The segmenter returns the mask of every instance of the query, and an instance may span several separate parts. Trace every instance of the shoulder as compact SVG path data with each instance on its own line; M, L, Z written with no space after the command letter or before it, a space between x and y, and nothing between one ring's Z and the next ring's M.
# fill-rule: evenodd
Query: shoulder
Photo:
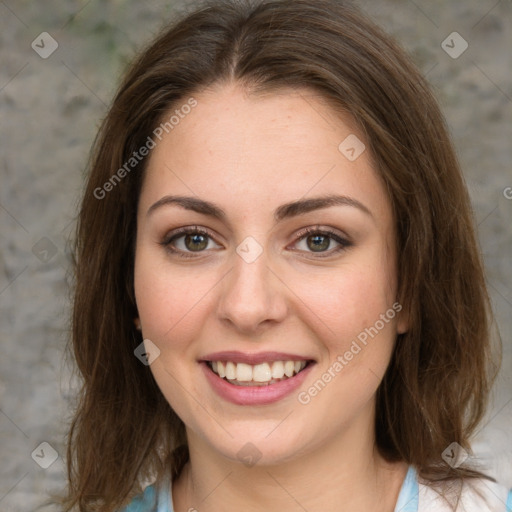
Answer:
M442 489L434 488L425 481L419 480L419 503L418 512L427 512L434 510L442 512L512 512L512 491L500 484L482 478L480 479L468 479L463 482L462 486L459 484L451 488L447 485ZM455 505L451 507L448 502L439 493L444 492L448 500ZM460 493L460 499L455 509L457 498Z

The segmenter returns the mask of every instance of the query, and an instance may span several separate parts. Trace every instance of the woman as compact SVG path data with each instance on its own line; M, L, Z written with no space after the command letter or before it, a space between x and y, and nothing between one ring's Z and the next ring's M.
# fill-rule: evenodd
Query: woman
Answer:
M407 511L455 510L504 511L512 508L512 495L468 459L470 437L483 415L495 373L489 333L490 309L465 185L440 111L425 81L397 44L354 8L333 0L269 0L261 2L220 1L204 4L166 30L131 66L98 135L78 224L73 339L74 353L84 384L70 433L68 454L69 494L62 502L65 510L138 511L294 510Z

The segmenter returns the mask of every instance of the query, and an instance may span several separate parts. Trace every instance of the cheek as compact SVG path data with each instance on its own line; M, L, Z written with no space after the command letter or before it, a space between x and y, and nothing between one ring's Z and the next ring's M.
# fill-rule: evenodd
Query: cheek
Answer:
M315 313L317 326L316 337L322 341L321 345L325 355L321 364L326 380L336 374L335 383L328 394L332 393L331 398L354 408L370 399L383 376L389 363L396 337L396 326L397 312L393 306L395 302L395 277L392 266L385 265L386 258L385 254L375 252L368 260L362 257L349 262L337 271L326 274L323 278L309 281L301 290L301 297L305 305Z
M173 339L173 349L179 349L181 345L185 346L187 341L199 328L201 324L198 320L198 316L204 315L204 308L207 303L208 292L212 290L218 280L216 274L197 270L189 268L185 271L178 266L172 267L160 258L156 258L150 251L141 247L136 257L134 280L136 301L144 336L156 342L162 348L169 344L169 340Z
M339 340L346 340L374 324L394 303L393 284L389 274L379 264L363 266L347 266L336 272L331 272L320 278L304 281L299 294L305 305L313 311L322 322L331 336Z
M144 338L149 339L159 347L160 354L151 365L150 369L160 389L168 402L181 419L189 425L194 425L196 421L204 412L196 402L187 399L191 394L196 397L199 393L194 389L194 379L190 379L191 372L196 371L195 354L188 353L194 348L190 341L198 337L203 323L200 318L205 315L204 309L208 290L214 285L215 279L211 278L211 283L189 271L185 272L177 267L173 269L153 252L141 246L137 253L134 272L135 295ZM184 382L187 392L183 392Z
M325 280L325 287L321 289L317 287L303 300L321 321L317 321L318 329L315 334L321 340L325 354L319 371L322 381L328 383L329 392L319 393L315 399L319 408L331 411L336 410L335 415L341 421L349 415L364 406L374 395L387 369L393 350L396 337L397 314L401 307L395 307L393 275L384 271L379 264L371 266L347 268ZM316 393L315 389L308 388L307 392Z

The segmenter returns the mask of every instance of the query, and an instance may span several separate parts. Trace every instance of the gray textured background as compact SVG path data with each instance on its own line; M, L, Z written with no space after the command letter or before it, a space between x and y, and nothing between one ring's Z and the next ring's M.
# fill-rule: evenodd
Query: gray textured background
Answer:
M133 0L52 1L0 0L0 138L1 142L0 181L0 506L1 512L30 512L45 500L47 490L58 491L64 484L64 435L69 414L69 401L76 386L61 358L68 335L69 292L66 274L69 262L67 242L73 228L78 200L83 184L83 172L91 141L110 101L121 72L135 50L150 39L165 19L169 19L177 2L137 2ZM396 36L430 80L448 121L470 189L492 299L504 346L503 368L489 415L475 439L474 451L489 464L491 474L507 486L512 486L512 372L512 199L505 198L507 187L512 187L511 154L512 80L511 76L512 2L505 0L474 0L461 2L386 0L358 2L386 29ZM440 45L455 30L470 44L460 58L451 58ZM31 453L44 441L56 450L60 457L45 470L34 462ZM59 45L53 54L44 60L30 46L42 32L49 32ZM36 458L41 448L34 452L34 459L47 461L50 451L43 447L45 457Z

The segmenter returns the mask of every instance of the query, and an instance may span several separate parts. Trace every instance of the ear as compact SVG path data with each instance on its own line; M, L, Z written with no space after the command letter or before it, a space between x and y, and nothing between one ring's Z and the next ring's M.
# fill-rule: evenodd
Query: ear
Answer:
M141 331L141 323L139 318L138 317L134 319L134 323L137 330L140 331Z
M410 326L410 321L408 308L404 308L398 301L393 304L393 308L397 311L397 334L404 334L409 330Z

